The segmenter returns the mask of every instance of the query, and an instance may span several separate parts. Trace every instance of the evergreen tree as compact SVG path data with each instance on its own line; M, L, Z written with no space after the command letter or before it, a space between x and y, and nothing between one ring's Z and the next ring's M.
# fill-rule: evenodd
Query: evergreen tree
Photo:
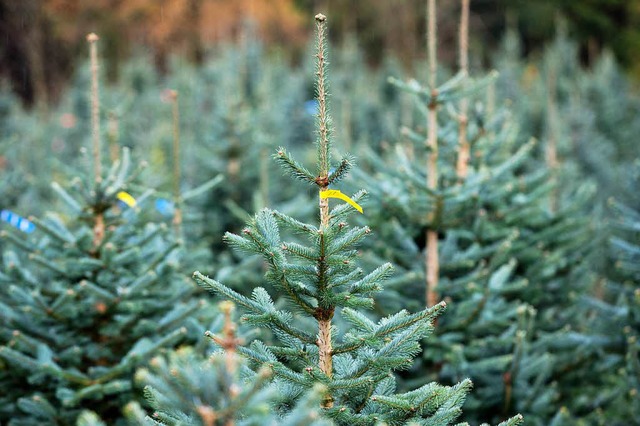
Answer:
M569 400L555 383L564 373L584 364L577 362L571 345L581 338L586 345L590 341L581 334L568 331L565 326L579 324L580 311L577 299L591 284L585 266L593 235L584 212L591 193L588 186L569 189L558 201L554 174L535 158L535 141L522 141L517 118L504 109L490 115L480 103L475 109L466 109L479 100L478 94L483 87L491 87L492 75L474 81L468 78L466 67L444 83L436 85L435 68L432 64L429 85L392 80L402 89L414 94L417 107L427 124L426 128L403 128L403 134L408 143L398 144L392 152L379 156L367 151L371 175L360 176L368 181L374 176L386 184L373 188L374 206L372 216L384 236L384 243L373 246L373 258L390 257L401 266L392 280L396 295L381 298L381 313L391 312L407 300L432 306L439 296L451 303L453 312L442 318L431 342L433 350L427 351L406 377L405 388L433 379L454 383L462 377L471 377L477 388L466 406L465 414L471 419L503 417L521 411L532 424L546 424L566 418L558 403Z
M372 191L376 206L370 209L370 216L380 229L384 242L369 246L368 261L386 257L399 265L386 293L379 299L381 315L403 306L416 306L425 303L425 227L433 226L425 212L436 212L436 228L440 237L438 293L451 305L451 312L441 319L422 361L407 374L407 386L428 380L456 381L463 377L471 377L477 389L469 400L465 413L471 419L504 415L504 410L526 411L532 422L539 415L543 424L559 410L552 402L560 397L552 384L554 360L545 354L550 347L532 343L543 333L564 331L564 325L577 319L576 295L584 293L583 286L590 282L579 277L584 273L584 257L589 247L586 220L580 218L582 202L567 206L554 215L547 208L554 188L546 172L520 172L533 144L521 144L513 120L504 116L493 120L481 130L472 122L470 132L472 160L468 178L461 184L457 184L452 156L444 156L445 144L455 144L458 138L440 139L442 160L439 164L445 183L436 191L426 189L422 156L417 152L412 160L400 146L386 161L380 158L374 164L375 176L387 184ZM474 155L479 152L490 152L489 160ZM485 135L476 138L476 129ZM574 350L567 350L566 354L569 358ZM376 160L372 152L367 158Z
M627 175L632 162L638 155L638 147L628 142L639 131L640 121L633 112L638 108L638 97L610 53L605 51L594 63L590 70L581 67L579 47L569 38L564 20L556 20L556 37L544 50L539 58L522 59L520 38L514 29L509 31L493 61L500 74L496 87L496 98L511 100L510 108L514 113L523 133L536 138L543 142L538 149L546 151L549 145L554 144L562 183L572 187L572 183L579 179L589 179L595 181L599 186L598 199L603 202L612 196L619 199L627 199L628 195L623 185L628 182Z
M237 336L236 327L231 318L231 313L234 307L231 302L226 301L219 304L224 316L222 335L207 334L220 350L206 358L197 348L183 347L165 357L156 357L150 361L150 368L138 370L136 380L145 384L145 392L154 412L151 417L145 415L138 405L132 404L126 409L132 424L151 425L194 425L211 426L216 424L233 425L327 425L329 421L320 419L319 406L324 391L321 385L315 386L309 394L283 418L273 413L272 406L277 404L278 395L274 385L267 383L273 373L267 365L256 373L247 368L245 359L237 355L237 346L244 340Z
M572 411L578 414L592 424L603 424L620 425L637 423L637 413L640 409L638 395L640 388L639 339L640 329L640 291L638 287L640 279L640 215L637 209L612 200L609 207L613 217L609 232L611 236L608 267L596 293L592 296L583 298L585 309L584 318L588 318L587 325L597 337L597 344L583 350L592 361L589 365L590 381L585 381L583 377L576 377L569 383L573 396L570 407Z
M40 214L43 210L42 206L51 202L48 185L51 179L51 170L50 153L54 148L54 143L47 138L51 129L50 125L41 126L40 122L45 116L41 113L27 111L22 108L15 97L4 89L0 89L0 177L0 210L5 210L14 213L27 208L30 214ZM32 146L38 146L39 150L35 152ZM2 252L2 246L0 242L0 257Z
M172 102L170 92L161 90L163 86L173 87L180 95L180 136L185 148L180 162L183 173L182 187L202 186L202 176L221 176L225 183L203 193L185 206L183 229L186 243L208 248L211 253L208 271L234 288L252 288L260 279L260 266L255 259L248 260L230 255L220 242L220 235L227 230L239 231L250 212L276 202L286 211L311 210L300 198L285 205L281 202L294 192L282 184L281 176L269 176L268 150L275 146L275 140L297 141L306 138L311 128L311 119L303 107L305 99L304 80L295 69L264 54L261 44L243 27L243 41L240 45L224 46L213 51L211 60L199 67L188 66L177 60L172 62L172 73L163 81L146 61L138 61L127 68L120 83L109 97L117 108L122 143L150 153L152 165L147 177L150 185L161 189L162 198L171 199L171 183L167 178L166 169L172 165L171 150L171 125L156 118L167 115L167 104ZM271 191L272 187L284 188L280 191ZM119 104L116 99L128 99ZM258 189L254 182L260 182Z
M127 191L137 194L135 180L141 168L131 173L129 151L125 149L121 158L104 175L101 170L101 143L97 72L94 71L92 88L93 174L81 174L69 190L53 182L52 188L67 206L67 212L62 214L49 213L44 219L30 219L37 227L32 238L24 238L15 230L2 231L2 239L12 245L13 250L5 253L0 290L0 382L7 385L0 419L11 425L73 425L82 409L91 408L108 424L122 424L121 408L134 397L133 371L162 348L174 345L187 336L189 322L197 332L196 323L186 318L202 308L202 302L191 297L198 288L184 285L176 270L178 266L177 243L165 226L142 221L135 210L144 209L150 190L135 198ZM93 70L97 70L96 36L90 38Z
M279 149L276 158L290 174L320 190L320 226L303 223L278 211L265 209L258 213L240 235L226 233L226 239L231 245L245 252L260 254L268 264L267 281L286 298L286 308L276 305L267 291L260 287L255 289L251 297L247 297L214 280L196 272L195 279L202 287L233 301L247 311L242 320L254 325L268 328L274 335L274 343L256 340L249 347L239 347L238 351L251 360L254 366L267 364L273 369L276 385L290 400L289 407L317 381L326 386L327 392L322 402L324 415L340 424L414 423L423 424L450 424L459 416L461 404L472 383L467 380L451 387L430 383L409 392L396 393L396 381L393 371L407 368L419 351L419 341L431 331L432 322L445 306L443 302L413 314L402 311L375 322L360 310L373 307L372 296L380 291L382 280L391 273L392 267L387 263L366 274L356 265L356 246L372 231L367 227L350 227L345 221L366 193L362 191L350 198L328 187L344 178L352 166L352 158L346 157L331 171L331 125L327 108L325 25L327 19L321 14L316 16L317 36L317 98L318 102L317 171L315 175L297 161L283 148ZM308 245L282 241L280 234L281 226L303 236L309 241ZM345 198L350 202L329 210L329 197ZM509 420L504 424L519 424L521 416Z

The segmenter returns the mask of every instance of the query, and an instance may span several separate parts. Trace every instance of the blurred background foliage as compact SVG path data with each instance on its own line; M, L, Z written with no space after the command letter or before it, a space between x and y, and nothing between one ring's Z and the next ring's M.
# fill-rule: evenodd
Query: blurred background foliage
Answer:
M424 58L425 21L424 0L92 0L5 0L0 3L0 75L28 105L38 104L45 105L58 99L74 72L78 58L85 58L84 34L95 32L101 35L107 78L117 80L125 60L141 51L151 54L160 73L167 70L169 57L176 53L198 64L219 42L241 42L248 32L242 29L250 25L269 48L280 51L284 60L299 62L309 36L303 17L320 10L331 16L333 43L343 43L354 35L364 50L366 62L374 66L381 64L387 55L396 56L408 69L416 59ZM518 29L522 39L524 55L537 55L554 37L557 17L567 19L571 38L579 44L581 60L587 65L593 65L603 50L611 50L636 81L640 76L640 57L634 54L640 47L640 0L473 0L471 4L472 49L476 68L486 67L508 28ZM452 67L455 63L458 2L439 2L440 57Z
M48 280L31 278L52 264L75 265L88 257L51 242L45 231L34 231L34 245L23 242L25 218L52 217L82 235L90 235L50 185L75 188L90 167L91 76L85 34L99 33L102 134L110 162L116 165L121 146L149 166L129 190L138 201L138 209L118 211L155 225L164 232L171 228L182 196L184 252L166 257L166 269L187 274L197 269L245 295L263 282L262 259L231 252L221 238L225 231L240 233L251 213L267 206L299 219L314 220L316 191L287 183L269 157L281 145L310 165L316 156L309 142L314 136L314 67L309 28L312 14L321 9L330 17L331 105L337 149L355 154L361 171L339 184L349 193L364 187L371 193L362 219L378 236L359 253L367 270L391 259L397 268L378 301L376 316L423 307L426 235L433 227L440 233L441 294L450 306L426 350L400 382L408 390L428 379L452 385L469 376L474 382L474 395L465 406L465 421L501 420L520 411L531 425L626 425L640 413L640 262L640 183L638 69L638 1L472 0L470 53L474 90L449 80L456 73L459 1L438 1L439 80L446 87L439 115L439 188L425 190L425 117L430 111L419 82L426 80L424 0L0 0L0 222L0 249L0 347L14 344L16 327L34 328L22 311L26 302L43 311L38 296L45 293L56 305L101 314L102 306L79 291L71 299L62 280L52 293ZM18 402L33 392L8 364L0 364L0 395L0 424L18 409L30 414L36 401ZM457 94L469 99L470 179L460 179L456 165L461 124ZM145 250L133 262L121 255L129 278L151 258ZM64 321L66 339L58 346L64 352L75 343L74 321ZM49 371L53 357L44 352L38 368L23 373ZM43 381L50 398L69 397ZM135 329L125 337L135 348L141 334ZM170 357L166 369L181 365L182 357ZM40 328L49 328L49 312L44 312ZM178 133L183 148L180 155L173 149ZM48 262L32 251L47 248ZM109 362L119 372L118 350ZM157 317L167 315L165 305L158 304ZM389 75L407 83L389 85ZM25 346L32 358L38 343ZM101 281L111 289L111 274ZM37 417L28 425L46 425ZM430 220L432 210L443 220ZM158 254L167 253L158 240Z

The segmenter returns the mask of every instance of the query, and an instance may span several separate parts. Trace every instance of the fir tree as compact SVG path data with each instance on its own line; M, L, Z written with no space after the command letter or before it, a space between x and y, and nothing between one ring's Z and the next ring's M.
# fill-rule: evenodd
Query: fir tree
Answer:
M6 210L15 214L22 209L28 208L30 214L41 214L44 206L51 202L48 185L51 179L50 145L55 144L48 139L52 125L39 125L45 116L23 109L16 98L4 90L0 88L0 177L0 211ZM31 148L37 145L40 149L36 152ZM5 218L0 220L6 223L11 223ZM3 250L0 242L0 257Z
M5 254L0 290L0 383L8 385L3 396L2 419L10 425L73 425L82 409L91 408L108 424L120 424L122 420L121 408L134 397L133 371L162 348L174 345L187 336L188 316L201 309L203 303L191 297L198 288L183 285L176 271L178 258L175 253L178 245L165 226L142 221L135 211L144 207L150 190L135 198L127 191L137 194L135 180L141 168L131 173L129 151L125 149L121 158L105 174L101 170L101 143L96 48L97 37L93 34L89 39L92 54L93 76L92 104L93 134L93 173L80 176L69 190L53 182L52 189L68 207L64 214L49 214L43 219L31 219L36 228L32 238L23 238L16 230L2 231L2 238L15 249Z
M640 333L640 292L638 285L640 277L640 214L636 209L610 199L609 208L612 218L606 233L610 233L608 265L597 292L582 299L586 309L582 317L587 318L585 327L590 329L596 344L582 346L580 357L589 359L589 381L580 375L574 375L566 385L572 396L569 406L571 413L593 424L610 424L614 425L635 424L640 407L638 395L640 391L639 337Z
M628 195L622 185L628 182L627 176L632 160L638 156L638 148L629 142L639 130L640 122L633 113L638 107L638 99L610 52L604 51L589 70L582 67L579 47L569 37L566 22L559 18L556 23L556 36L538 57L522 59L521 41L513 27L509 30L493 61L500 74L496 86L497 98L512 100L511 108L523 132L542 141L540 149L548 152L548 145L555 145L556 159L560 167L560 182L571 188L576 180L587 179L595 181L599 186L598 201L604 202L610 197L625 199Z
M591 192L587 186L567 191L554 210L551 206L557 186L552 173L534 158L535 141L522 141L517 120L505 108L490 116L476 101L477 108L469 109L483 88L491 86L494 75L474 80L467 77L465 32L461 31L461 71L449 80L436 86L434 66L430 67L430 84L392 80L399 88L414 94L417 108L427 122L427 128L404 128L403 133L409 144L398 144L393 152L381 157L369 152L372 174L386 184L372 190L378 208L372 214L385 237L385 243L374 246L374 258L389 256L402 266L392 281L398 295L381 299L382 313L390 312L405 300L432 305L439 296L453 302L453 312L442 318L432 343L433 350L427 351L407 376L405 388L434 379L454 383L462 377L471 377L477 388L466 406L465 413L469 419L498 418L522 411L532 424L548 424L555 415L563 416L558 403L563 396L555 382L567 371L582 367L570 346L577 338L589 341L584 335L567 331L566 326L579 324L580 308L577 299L592 282L586 274L585 262L593 237L584 213ZM462 28L466 19L463 1Z
M247 368L245 359L237 355L237 346L244 341L237 334L236 326L231 317L233 303L227 301L220 303L220 309L225 317L221 336L208 332L207 336L218 346L219 350L207 358L202 355L199 349L191 347L183 347L165 357L156 357L151 360L149 368L139 370L136 374L137 381L146 385L145 392L154 413L147 417L138 405L132 403L127 409L131 424L152 425L199 425L204 426L223 425L315 425L319 426L330 424L327 420L320 419L319 406L324 391L321 385L315 386L309 394L283 418L273 413L272 406L277 403L278 395L274 385L267 383L272 375L271 369L266 366L255 372Z
M617 212L616 235L611 241L616 272L612 273L607 290L608 296L606 300L609 304L609 309L604 309L603 316L613 322L612 326L616 325L618 330L617 341L624 344L615 346L618 350L613 356L616 361L615 374L609 388L616 400L608 407L605 418L614 419L621 424L637 415L640 410L640 402L638 396L640 392L640 364L639 360L640 346L640 291L638 285L640 281L640 212L620 204L612 203ZM607 368L611 358L604 357L603 367ZM612 329L606 326L602 333L607 333Z
M414 423L423 424L451 424L459 415L462 402L472 383L466 380L452 387L431 383L405 393L397 393L394 371L407 368L419 351L419 341L431 331L433 319L445 309L444 302L412 314L402 310L375 323L361 310L373 307L372 296L380 291L382 282L391 272L392 266L387 263L366 274L356 265L356 246L372 231L367 227L350 227L345 220L366 193L358 192L345 204L329 209L329 198L340 193L328 188L344 178L353 165L353 160L346 156L331 172L331 125L327 107L325 26L326 18L320 14L316 16L317 36L317 98L318 102L317 127L317 170L314 174L297 161L282 147L275 157L292 176L320 190L320 226L303 223L278 211L265 209L258 213L240 235L226 233L226 239L231 245L245 252L260 254L268 264L267 281L286 298L286 307L279 307L264 288L256 288L249 298L197 272L193 275L199 285L236 303L246 311L243 321L270 329L274 335L274 343L255 341L248 347L239 347L238 351L251 360L254 366L267 364L272 368L278 388L291 399L291 404L319 381L328 391L322 402L324 415L340 424ZM282 241L280 227L292 230L308 240L308 244ZM517 416L504 424L519 424L521 417ZM349 328L342 333L339 328Z
M516 172L530 151L532 144L521 146L513 123L507 116L488 123L487 129L477 127L477 121L471 120L469 138L472 142L472 157L480 150L494 152L490 162L474 158L470 165L468 179L458 185L450 144L458 142L450 123L445 131L452 138L440 141L440 170L447 182L435 191L427 189L424 182L423 157L417 148L414 160L400 147L386 160L375 160L375 176L387 183L384 187L374 188L373 197L381 208L371 208L371 219L379 225L384 241L368 247L372 252L366 255L370 262L385 256L399 265L387 292L379 299L380 313L385 314L401 306L418 306L425 303L425 285L424 262L424 227L433 226L425 212L434 212L439 236L439 294L451 304L451 311L441 319L436 330L437 337L430 339L431 350L424 352L422 362L408 373L406 387L434 379L454 382L463 377L472 377L477 388L467 405L466 415L471 419L504 415L504 410L524 410L519 406L506 408L522 398L521 391L542 402L544 393L553 392L553 388L532 390L532 381L543 373L533 356L526 363L521 361L533 332L533 303L553 309L556 299L530 283L551 271L539 269L545 264L539 238L555 249L555 240L568 245L571 234L582 227L581 222L552 219L546 212L550 187L539 188L545 174L520 175ZM543 228L555 222L563 234L538 235ZM571 291L567 288L558 288L566 299ZM495 140L479 133L494 134ZM565 325L558 318L556 328Z

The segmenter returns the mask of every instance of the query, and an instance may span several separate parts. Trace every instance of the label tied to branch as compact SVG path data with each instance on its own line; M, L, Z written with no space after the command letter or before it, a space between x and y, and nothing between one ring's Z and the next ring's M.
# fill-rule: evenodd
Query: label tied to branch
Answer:
M11 211L2 209L0 212L0 219L21 231L27 233L32 233L36 228L34 224L28 220Z
M340 199L346 202L356 209L358 212L363 213L363 208L348 196L344 194L339 190L326 190L324 191L320 191L320 198L335 198Z
M122 191L117 194L117 199L121 201L127 205L128 206L132 208L136 206L136 201L134 197L128 193L124 191Z
M155 206L157 211L161 213L164 216L173 216L175 207L173 202L167 199L163 198L158 198L155 202Z

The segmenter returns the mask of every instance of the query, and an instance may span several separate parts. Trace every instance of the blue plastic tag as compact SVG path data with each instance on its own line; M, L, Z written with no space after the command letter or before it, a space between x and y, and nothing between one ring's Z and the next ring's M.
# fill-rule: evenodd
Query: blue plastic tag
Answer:
M158 212L164 216L172 216L174 213L174 203L171 201L167 199L162 198L158 198L155 202L155 207Z
M19 230L26 233L30 233L34 232L36 228L35 224L15 213L4 209L0 211L0 220L1 220L9 224Z

